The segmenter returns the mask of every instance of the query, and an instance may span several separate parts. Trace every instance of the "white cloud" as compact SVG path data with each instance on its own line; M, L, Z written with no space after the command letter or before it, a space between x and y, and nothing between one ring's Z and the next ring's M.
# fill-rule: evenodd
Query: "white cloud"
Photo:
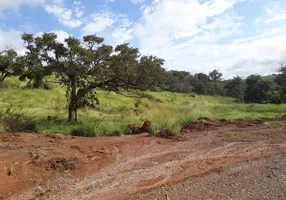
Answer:
M7 48L12 48L18 51L19 52L24 52L23 41L22 43L21 36L22 32L12 29L5 31L0 29L0 51L1 51Z
M275 16L277 17L273 17L267 20L266 22L267 24L273 22L277 21L284 20L286 19L286 16Z
M232 39L243 35L244 17L238 15L233 9L233 5L243 1L237 0L223 0L201 1L195 0L189 1L179 0L175 1L167 0L154 0L152 5L145 7L143 12L143 16L140 22L136 24L135 29L141 51L146 54L154 54L166 60L165 67L169 69L185 70L193 73L204 72L206 73L214 69L218 69L223 72L225 77L229 78L237 74L245 76L254 73L268 73L275 72L280 61L286 59L285 48L280 45L286 42L286 26L281 26L278 28L264 29L258 34L254 36L238 39ZM255 24L259 23L256 20Z
M85 7L83 6L82 5L80 1L74 1L73 3L74 5L74 9L75 15L77 18L81 18L84 14L84 11Z
M108 11L101 11L103 12L96 13L91 16L91 21L81 28L82 35L96 34L100 36L105 38L106 42L113 45L125 42L131 40L133 37L133 33L134 31L132 27L132 24L127 17L127 16L119 14L114 14Z
M142 3L146 0L131 0L131 2L135 4L140 3Z
M43 5L45 1L46 0L0 0L0 17L3 17L3 11L10 9L17 10L20 6L25 5L34 6L39 5Z
M140 48L160 48L167 45L171 45L174 39L180 40L181 39L187 39L193 37L205 29L211 29L215 27L207 27L207 20L224 13L224 12L232 7L238 0L215 0L202 3L196 0L189 1L181 0L174 1L170 0L154 0L153 5L145 7L143 13L142 21L136 25L136 33L139 37L140 43ZM227 24L223 22L216 22L211 25L219 27L223 25L227 26Z
M107 28L111 26L115 21L111 13L106 11L106 12L97 13L92 15L91 18L92 21L84 26L82 29L83 34L85 35L92 34L104 31Z
M64 7L64 1L62 0L51 0L50 3L46 4L45 7L46 12L55 16L62 25L74 28L81 26L82 24L81 20L74 17L74 15L78 18L79 18L84 14L83 9L84 8L80 7L79 2L76 1L74 4L75 6L74 10L70 9Z
M268 4L265 8L266 12L267 12L268 18L265 22L267 24L278 21L285 20L286 18L286 10L280 7L279 3L272 3Z
M49 31L55 33L57 36L57 41L61 43L65 43L65 39L69 37L70 36L72 35L62 30L51 30L53 31Z

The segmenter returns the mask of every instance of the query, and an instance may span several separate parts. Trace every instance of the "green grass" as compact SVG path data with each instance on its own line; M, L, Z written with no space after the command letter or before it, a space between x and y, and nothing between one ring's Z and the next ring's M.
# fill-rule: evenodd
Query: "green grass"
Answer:
M147 119L153 121L153 127L156 132L164 128L170 128L178 131L183 126L199 117L208 117L217 120L270 118L274 117L286 115L286 105L258 104L250 104L234 103L233 99L219 96L202 96L196 95L195 98L188 94L182 94L166 92L145 92L154 98L144 99L134 99L112 93L98 91L98 95L101 105L97 105L95 109L79 109L79 122L68 123L66 119L67 117L67 112L65 94L65 90L59 86L55 87L53 90L35 89L27 89L22 82L18 82L13 79L7 80L13 83L13 87L0 87L0 109L7 108L12 104L14 108L23 108L23 112L34 118L40 133L57 133L70 134L73 129L79 130L87 126L89 130L93 130L93 134L97 136L108 135L118 135L128 133L127 124L132 123L141 123ZM137 101L138 107L135 106Z

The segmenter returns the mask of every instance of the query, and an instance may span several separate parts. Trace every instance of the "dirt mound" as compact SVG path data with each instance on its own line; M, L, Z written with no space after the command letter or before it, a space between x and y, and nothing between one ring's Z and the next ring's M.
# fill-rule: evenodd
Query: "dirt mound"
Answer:
M181 131L184 132L200 131L207 130L211 130L219 126L219 122L214 121L209 118L205 117L201 117L194 121L190 122L187 126L183 127Z
M174 131L175 130L167 129L163 129L165 130L161 130L156 136L161 138L170 139L178 139L179 135L179 133Z
M151 129L152 125L152 122L148 120L144 121L144 122L142 126L137 124L128 124L127 127L128 128L133 132L131 134L135 135L138 134L147 133L151 134L151 132L150 132L152 128Z

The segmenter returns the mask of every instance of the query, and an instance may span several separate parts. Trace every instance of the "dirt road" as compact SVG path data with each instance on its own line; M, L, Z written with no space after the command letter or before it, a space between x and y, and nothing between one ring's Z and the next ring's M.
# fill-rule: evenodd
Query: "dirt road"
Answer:
M232 123L206 123L206 125L194 124L185 128L180 136L174 139L168 139L149 137L145 134L134 136L113 137L105 138L81 138L58 135L41 135L24 133L4 134L0 135L0 199L76 199L121 200L125 199L142 200L152 199L165 200L216 199L286 199L286 130L285 121L276 122L266 121L239 121Z

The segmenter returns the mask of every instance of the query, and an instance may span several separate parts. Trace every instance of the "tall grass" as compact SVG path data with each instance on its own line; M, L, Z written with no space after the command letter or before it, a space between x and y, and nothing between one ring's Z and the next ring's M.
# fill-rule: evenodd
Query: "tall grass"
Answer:
M34 116L33 120L37 124L38 132L43 133L58 133L69 134L74 130L89 129L95 136L110 135L118 135L128 133L126 125L132 123L142 123L147 119L153 121L153 127L156 132L164 128L169 128L177 130L191 121L203 116L218 120L223 119L227 120L234 119L254 119L281 116L286 114L286 105L256 104L233 103L233 99L219 96L204 96L163 92L146 92L146 98L140 99L134 99L112 93L98 91L98 96L101 104L92 109L79 109L79 122L68 123L66 119L67 117L67 111L65 95L65 90L58 86L51 90L37 89L28 89L24 86L18 83L13 83L18 87L4 87L0 88L0 109L6 109L12 104L13 107L23 107L23 112L27 115Z

